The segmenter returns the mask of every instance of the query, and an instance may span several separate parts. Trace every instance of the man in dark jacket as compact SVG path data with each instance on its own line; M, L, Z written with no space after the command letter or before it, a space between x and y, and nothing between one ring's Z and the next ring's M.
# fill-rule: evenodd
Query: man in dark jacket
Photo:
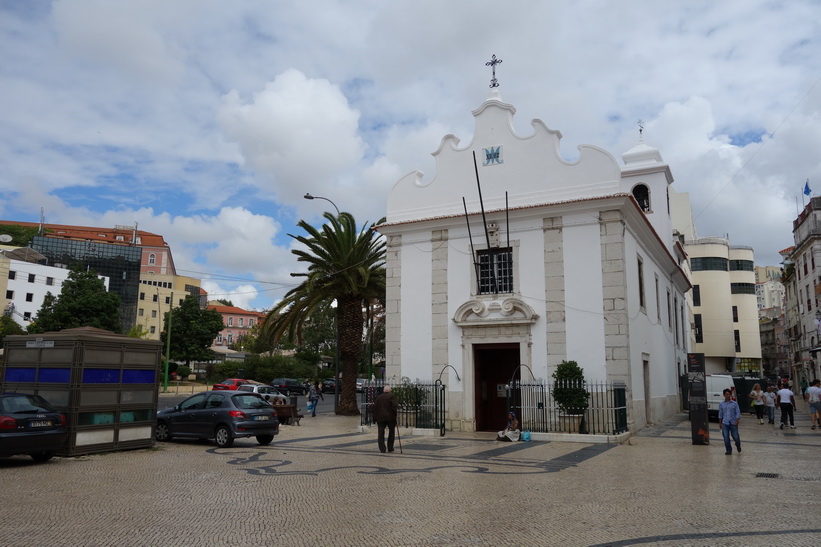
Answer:
M394 452L394 438L397 419L397 414L398 404L396 398L391 392L391 386L385 385L381 394L375 399L374 406L374 418L377 423L378 429L378 445L380 452L386 453L385 434L385 428L389 428L387 444L387 452Z

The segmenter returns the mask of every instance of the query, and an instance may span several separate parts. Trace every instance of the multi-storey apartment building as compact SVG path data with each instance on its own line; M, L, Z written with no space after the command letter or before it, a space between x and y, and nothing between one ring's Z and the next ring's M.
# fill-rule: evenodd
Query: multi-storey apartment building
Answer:
M783 279L788 297L792 296L795 300L795 305L787 308L790 328L791 376L796 386L803 380L808 381L821 376L821 368L819 364L821 345L821 308L819 297L821 290L821 197L812 197L809 202L793 223L794 246L782 252L788 264Z
M143 304L148 297L153 305L155 296L159 303L164 303L172 291L178 291L181 298L187 293L200 295L199 281L187 276L175 281L176 271L170 247L160 235L140 230L135 226L118 226L107 228L0 220L0 231L3 225L15 225L39 229L37 234L32 239L29 247L42 256L42 264L58 268L68 268L78 263L95 270L100 276L108 278L108 289L120 297L120 316L122 332L127 332L138 323L145 326L148 332L154 326L154 332L149 332L149 338L158 339L163 315L167 309L148 308ZM169 289L160 295L153 287ZM157 311L157 317L145 317L153 311ZM151 322L144 319L156 319L161 323ZM145 289L146 284L153 289Z
M214 309L222 315L225 328L218 334L213 343L213 346L220 347L227 347L237 342L244 336L248 334L253 327L265 318L265 314L260 312L245 310L241 308L233 306L226 306L216 302L209 302L208 309Z

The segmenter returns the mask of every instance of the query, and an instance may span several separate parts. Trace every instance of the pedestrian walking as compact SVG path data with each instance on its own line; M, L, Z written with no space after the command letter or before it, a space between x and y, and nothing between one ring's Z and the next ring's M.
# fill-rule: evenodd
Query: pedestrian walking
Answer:
M789 425L791 429L795 429L794 420L794 416L795 400L793 391L789 388L787 383L785 382L782 387L777 393L777 404L782 411L780 429L783 429L789 419Z
M809 405L812 423L811 429L815 430L817 425L821 428L821 380L815 378L805 392L805 398Z
M764 397L764 393L761 389L760 384L756 383L753 388L748 397L753 400L753 404L759 424L763 424L763 415L765 404Z
M738 425L741 415L740 409L736 401L732 400L732 391L728 388L723 389L724 401L719 404L719 421L721 426L725 447L725 455L732 455L731 436L735 443L736 447L739 453L742 451L738 429Z
M395 431L397 423L397 419L398 403L396 397L392 394L390 385L385 385L381 394L377 396L374 402L374 420L376 421L378 430L378 446L381 453L394 452L394 447ZM385 429L388 428L387 447L385 440Z
M318 381L309 387L308 399L312 405L312 417L316 417L317 406L319 399L325 400L319 383Z
M764 394L765 405L768 417L768 424L774 424L776 401L777 395L772 386L768 386Z

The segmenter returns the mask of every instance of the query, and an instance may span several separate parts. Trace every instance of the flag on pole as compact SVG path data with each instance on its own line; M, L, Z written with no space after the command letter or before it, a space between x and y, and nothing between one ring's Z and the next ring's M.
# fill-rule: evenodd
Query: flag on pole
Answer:
M808 179L806 180L803 191L804 195L809 196L811 195L811 190L808 184Z

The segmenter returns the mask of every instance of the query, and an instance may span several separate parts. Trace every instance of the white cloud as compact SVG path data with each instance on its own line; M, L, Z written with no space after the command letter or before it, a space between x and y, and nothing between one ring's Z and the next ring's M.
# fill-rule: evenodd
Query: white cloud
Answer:
M224 96L224 104L219 114L220 124L230 140L238 143L246 166L259 174L264 181L269 181L277 198L289 203L298 203L306 186L327 187L343 172L354 167L360 161L365 145L357 133L359 113L351 107L339 88L326 80L306 78L301 72L291 69L281 74L261 91L254 93L251 103L244 103L235 90Z

